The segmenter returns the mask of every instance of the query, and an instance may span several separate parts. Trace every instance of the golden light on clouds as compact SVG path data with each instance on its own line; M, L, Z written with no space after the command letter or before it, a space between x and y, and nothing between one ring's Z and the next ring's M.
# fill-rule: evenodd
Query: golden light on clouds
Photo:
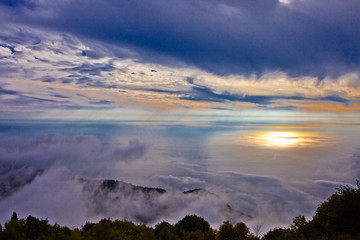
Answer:
M245 141L250 144L262 147L277 148L304 147L318 146L327 142L328 140L326 137L317 132L301 131L287 131L260 131L252 132L245 136Z
M98 46L90 45L73 36L71 45L63 45L68 40L59 35L40 31L36 34L45 37L36 49L30 45L18 45L14 50L20 53L9 55L9 48L0 48L6 57L0 60L4 65L13 66L22 71L12 71L3 76L0 88L4 89L0 97L0 103L3 109L23 109L27 111L29 108L50 114L55 109L59 109L63 112L72 109L101 109L114 111L118 108L125 108L143 112L164 111L167 116L175 111L187 112L191 109L219 116L223 113L221 120L233 120L235 115L242 117L246 114L253 116L264 110L276 117L282 111L290 115L294 113L309 114L317 113L354 114L360 114L360 73L352 72L334 78L328 77L321 80L312 76L293 77L282 71L267 72L260 75L243 75L239 74L227 75L218 75L180 62L175 64L149 63L138 60L135 52L128 52L125 48L120 51L129 57L117 57L113 55L101 54L97 57L84 56L78 53L96 51L104 52L107 48L99 51ZM291 0L278 0L285 3Z

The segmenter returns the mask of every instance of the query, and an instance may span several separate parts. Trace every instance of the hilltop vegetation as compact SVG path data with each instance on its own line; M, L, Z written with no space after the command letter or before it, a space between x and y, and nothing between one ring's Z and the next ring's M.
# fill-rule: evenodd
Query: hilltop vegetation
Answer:
M234 225L229 222L225 222L217 229L212 229L207 221L201 217L194 215L188 215L175 224L164 222L157 224L154 228L124 220L117 220L103 219L96 223L86 223L80 229L76 228L71 229L63 226L49 224L47 219L38 219L29 215L26 219L19 219L14 211L10 221L5 222L4 230L0 224L0 240L124 240L216 240L254 240L259 238L250 233L250 230L242 221ZM341 186L336 192L317 208L315 215L312 220L307 221L304 216L294 217L293 222L289 228L278 228L271 230L260 239L265 240L351 240L360 239L360 185L358 180L355 188L348 186Z
M290 228L280 228L274 229L265 234L262 240L305 240L309 239L314 240L360 240L360 184L357 179L355 188L348 186L349 185L339 187L336 192L317 208L315 215L312 220L308 221L302 216L295 217Z

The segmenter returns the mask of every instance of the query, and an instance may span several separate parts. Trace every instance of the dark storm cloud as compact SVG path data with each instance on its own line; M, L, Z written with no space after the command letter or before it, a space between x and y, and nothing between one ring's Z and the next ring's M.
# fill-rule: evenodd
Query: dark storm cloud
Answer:
M2 1L2 11L9 13L2 18L11 21L44 26L71 32L115 43L123 43L146 50L165 54L203 68L209 71L222 74L237 73L262 73L267 71L280 70L293 75L313 75L321 77L329 75L337 75L350 71L358 70L360 59L360 31L358 31L360 24L360 5L358 0L342 0L294 1L289 5L282 4L275 0L249 0L239 1L225 0L220 2L211 0L183 1L166 1L162 0L146 1L114 1L76 0L60 2L27 1Z

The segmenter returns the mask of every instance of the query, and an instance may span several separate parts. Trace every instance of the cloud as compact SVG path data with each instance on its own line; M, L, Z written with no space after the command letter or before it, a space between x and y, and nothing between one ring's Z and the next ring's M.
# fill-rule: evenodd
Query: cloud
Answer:
M0 199L10 196L13 193L18 191L18 190L34 181L35 178L43 173L43 170L25 166L8 163L0 162Z
M1 46L0 44L0 58L11 56L11 55L14 51L11 47L5 46Z
M166 176L154 176L151 181L155 181L159 186L166 188L165 189L177 190L184 191L195 189L203 188L207 185L206 184L205 182L199 179L192 177L187 176L181 177L174 176L170 175Z
M102 72L110 72L114 70L115 69L113 65L110 63L106 64L83 64L72 68L66 69L64 69L64 71L68 71L71 73L73 73L81 75L87 74L90 75L97 76L101 75Z
M80 226L77 224L84 224L83 220L87 218L92 219L87 215L87 211L82 199L82 185L75 179L71 177L66 169L62 168L58 168L45 172L20 190L4 199L0 200L0 208L2 213L0 217L0 221L3 223L10 218L12 211L16 211L19 215L19 217L25 218L29 215L35 216L41 218L48 218L51 222L69 226Z
M92 101L88 102L91 104L98 105L108 105L114 103L113 101L103 100L99 100L97 101Z
M7 52L12 51L11 55L0 59L0 70L2 74L0 81L0 94L3 111L13 111L12 116L33 117L22 113L32 111L41 112L40 118L70 118L91 117L95 114L97 118L120 118L121 114L112 114L107 110L111 108L116 112L119 108L135 110L140 118L151 115L156 118L166 115L168 110L180 111L180 115L188 109L203 109L213 113L217 109L247 110L251 109L291 111L355 112L360 110L359 96L360 88L359 74L355 71L344 74L336 78L326 77L320 80L316 77L307 76L293 77L285 72L275 70L258 75L245 73L228 75L224 76L203 70L193 65L182 62L182 64L168 64L171 60L171 56L163 58L164 61L142 61L144 50L119 43L118 45L69 32L62 33L56 28L46 31L35 25L26 26L18 24L5 26L0 37L0 44ZM93 111L75 111L75 109L90 109L95 106L102 107L104 114L97 114ZM154 114L154 110L163 112Z
M163 220L175 222L187 214L199 214L216 226L226 220L236 221L245 220L249 227L262 223L264 231L270 228L288 225L295 216L302 214L308 217L313 216L316 206L333 193L336 185L352 181L359 173L358 152L352 153L353 147L357 147L355 128L346 129L352 134L343 145L337 142L327 148L319 148L320 155L313 153L314 149L309 147L306 151L268 150L244 147L223 136L233 135L237 140L243 136L234 130L234 126L205 126L155 125L148 126L103 122L96 124L87 122L64 124L55 124L44 121L28 124L21 121L14 126L10 123L2 125L0 140L0 191L5 194L0 199L0 221L8 219L13 211L17 211L20 217L25 217L29 214L44 218L48 217L51 221L70 226L76 226L87 221L96 221L104 217L121 218L152 224ZM161 194L144 189L124 183L104 185L103 179L111 179L120 180L142 186L166 188L167 193ZM323 131L336 133L336 138L345 138L346 133L339 134L338 129L327 128ZM195 188L204 188L200 191L193 191L191 195L181 193ZM351 154L350 159L340 159L346 154ZM254 218L242 218L242 213ZM48 133L51 129L62 133ZM222 154L220 145L226 146ZM343 169L338 172L331 169ZM347 150L342 150L345 144ZM10 135L15 132L19 135ZM253 174L247 172L259 172Z
M70 170L86 170L88 164L94 166L103 166L101 169L107 168L105 166L114 164L119 161L122 162L130 162L135 161L147 155L148 146L144 143L136 139L129 140L128 146L116 145L115 144L110 147L104 146L101 140L93 135L79 135L69 136L54 132L55 133L46 133L33 136L16 136L2 134L0 142L0 154L2 158L0 163L21 166L31 167L37 169L47 169L54 165L61 166L68 166Z
M43 218L47 218L52 222L69 226L78 226L88 221L97 221L105 217L130 220L139 223L155 224L161 221L168 221L174 223L178 221L186 215L191 214L196 214L202 216L213 225L218 226L227 219L233 223L250 218L233 209L222 199L218 196L205 190L198 190L184 193L180 192L168 193L160 189L141 187L118 181L106 180L99 180L79 179L73 176L64 168L51 168L38 177L19 191L4 199L0 199L1 221L5 221L10 215L12 211L16 211L20 217L25 217L30 214L37 217ZM18 172L18 177L22 177L22 173Z
M54 166L44 171L37 172L25 167L17 167L8 173L0 175L2 179L10 179L11 174L16 181L17 185L12 185L0 201L0 209L2 213L0 220L4 221L11 216L12 211L16 211L20 217L25 217L30 214L42 218L47 218L51 221L69 226L78 226L88 221L97 221L102 218L106 217L131 220L140 223L155 224L161 221L176 222L186 215L195 214L202 216L216 228L224 221L238 222L243 221L250 225L261 223L264 224L263 229L268 229L291 221L293 217L299 214L312 215L313 209L309 210L309 201L314 205L314 198L310 195L284 187L277 179L265 176L244 174L236 172L225 172L215 175L220 188L212 186L210 191L203 189L181 193L181 188L203 185L201 180L190 177L158 176L157 180L175 188L170 192L157 188L145 188L118 181L89 179L79 178L64 167ZM223 186L227 178L232 184L236 181L236 186L231 185ZM321 192L325 191L330 192L327 187L321 187ZM227 203L228 195L232 195L231 201ZM243 212L250 213L251 217ZM211 186L212 182L206 183ZM8 180L4 183L11 183ZM212 193L214 190L217 194Z
M9 90L5 89L1 86L0 87L0 95L19 95L19 92L13 90Z
M109 189L108 184L104 185L105 181L84 181L84 189L85 203L89 210L96 214L100 213L106 216L129 219L138 222L153 224L157 223L163 220L174 222L178 221L184 216L188 214L197 214L202 216L212 224L220 225L226 219L232 222L250 218L233 209L223 200L220 197L205 190L199 190L182 193L181 192L167 193L160 189L154 189L138 187L122 182L114 182Z
M206 87L202 86L195 86L197 87L192 87L192 91L189 92L189 96L180 98L193 101L216 102L223 102L227 101L240 102L246 102L258 104L262 105L266 105L270 104L274 101L279 100L302 100L325 101L330 101L342 103L346 103L350 102L346 99L336 96L329 96L317 98L309 98L301 96L270 96L272 95L266 96L255 96L257 95L249 96L243 95L233 94L226 92L220 93L216 93L212 90Z
M144 156L148 150L148 146L137 139L133 140L130 140L127 147L120 147L115 150L110 155L116 159L118 159L121 161L128 161L140 158Z
M73 0L71 1L54 1L50 3L39 1L23 1L16 3L7 1L1 5L2 12L8 12L1 18L7 22L20 22L39 27L55 29L112 43L128 45L143 52L142 61L157 61L155 55L166 55L206 70L220 74L260 74L271 71L283 71L292 76L312 75L322 78L328 76L338 76L351 71L357 71L360 62L358 42L360 35L356 27L360 20L358 15L359 7L357 0L343 1L338 0L330 1L325 0L313 1L293 1L287 5L277 0L263 1L201 1L178 1L171 3L159 0L139 4L135 2L119 2L108 0L100 3L96 1Z

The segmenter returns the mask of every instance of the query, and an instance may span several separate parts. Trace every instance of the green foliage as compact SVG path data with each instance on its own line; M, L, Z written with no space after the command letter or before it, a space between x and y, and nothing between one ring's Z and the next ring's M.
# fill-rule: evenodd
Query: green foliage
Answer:
M263 236L262 240L278 240L287 239L288 235L290 234L290 230L285 228L276 228L274 229L273 229L268 232Z
M40 220L31 216L28 216L28 218L26 218L24 228L23 230L26 237L26 239L33 240L35 240L41 237L42 236L48 236L50 233L51 227L48 223L48 220Z
M203 233L205 233L210 230L210 224L201 217L194 215L187 215L177 223L175 225L175 232L180 236L181 236L186 232L190 233L193 232L199 231Z
M23 219L18 220L16 213L13 213L11 220L5 223L4 230L2 235L3 239L12 240L21 240L26 239L24 235L24 230L25 220Z
M251 240L256 238L250 233L250 232L249 228L242 222L237 223L234 227L230 222L226 221L219 227L219 231L217 235L217 240Z
M250 229L242 222L240 222L235 225L233 230L234 232L234 239L239 239L237 240L244 239L251 239L252 237L250 233Z
M340 235L359 236L360 232L360 185L358 180L355 189L347 185L341 187L337 189L338 191L334 194L326 201L319 206L314 217L313 221L316 227L324 234L330 237L335 237Z
M1 223L0 224L0 240L3 240L3 231Z
M158 236L157 237L158 240L176 240L180 238L168 229L162 229Z
M15 212L13 212L11 219L12 220L17 221L18 219L17 213Z
M217 240L232 240L233 238L233 226L230 222L226 221L219 227L219 232L217 236Z
M174 226L168 223L163 221L155 226L154 232L156 237L156 239L163 240L174 240L178 239L177 235L175 235L175 230Z
M356 240L360 239L360 185L358 180L355 188L354 188L347 185L339 187L336 192L317 208L315 215L312 221L306 221L304 216L295 217L291 226L287 229L273 229L263 236L262 240L281 240L285 239L290 240L305 240L309 239L314 240Z

